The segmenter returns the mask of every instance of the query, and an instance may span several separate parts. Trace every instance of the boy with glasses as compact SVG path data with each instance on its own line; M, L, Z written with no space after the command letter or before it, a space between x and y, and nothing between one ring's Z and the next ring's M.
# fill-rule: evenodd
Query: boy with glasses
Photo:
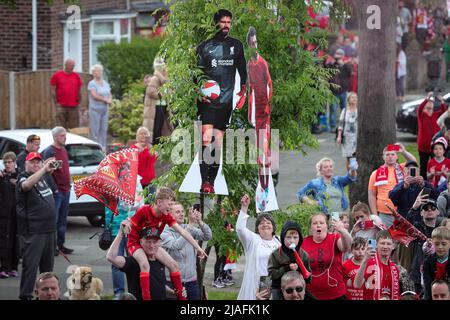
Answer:
M4 170L1 171L0 180L0 208L2 208L0 211L0 278L17 277L18 273L18 262L17 241L16 243L17 233L16 211L15 202L16 204L15 190L18 174L15 169L16 163L16 155L12 152L6 152L3 157Z
M34 134L32 134L27 137L25 150L21 151L17 156L17 170L19 173L25 170L25 160L27 155L31 152L38 152L38 151L40 147L41 140L39 136Z

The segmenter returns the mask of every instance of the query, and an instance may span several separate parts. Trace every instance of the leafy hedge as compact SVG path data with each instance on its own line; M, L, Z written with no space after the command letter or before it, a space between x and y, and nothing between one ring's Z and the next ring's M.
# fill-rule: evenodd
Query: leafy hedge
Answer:
M98 59L105 69L105 73L111 86L113 97L121 99L125 92L128 85L136 80L143 79L144 75L153 73L153 61L159 50L161 44L165 38L159 38L145 39L136 37L129 43L122 43L118 44L110 43L106 43L98 48Z

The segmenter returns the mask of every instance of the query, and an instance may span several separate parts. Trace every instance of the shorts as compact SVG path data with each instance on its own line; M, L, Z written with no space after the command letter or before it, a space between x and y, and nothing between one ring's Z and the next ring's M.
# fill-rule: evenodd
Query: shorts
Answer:
M205 104L199 104L198 115L198 120L202 122L202 126L208 124L213 125L213 128L218 130L225 131L229 124L230 119L232 111L232 104L219 108L215 108Z

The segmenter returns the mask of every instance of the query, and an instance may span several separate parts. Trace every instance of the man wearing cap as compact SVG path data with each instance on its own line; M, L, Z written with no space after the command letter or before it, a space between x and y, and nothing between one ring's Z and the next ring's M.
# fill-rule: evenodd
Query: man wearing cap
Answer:
M329 68L336 69L337 71L330 80L330 84L333 84L338 86L337 88L333 86L330 88L334 95L339 101L330 105L330 111L329 120L330 130L333 131L336 129L336 110L339 105L341 112L346 106L347 93L350 86L350 81L352 70L352 66L344 61L345 52L341 47L335 51L334 56L335 57L331 57L326 65Z
M166 299L166 290L165 267L163 264L156 259L156 254L161 244L160 231L154 227L150 227L142 229L139 242L148 259L151 271L150 274L150 289L152 300L162 300ZM134 295L137 300L143 300L140 285L140 268L138 262L131 256L126 257L118 256L119 247L123 237L130 232L129 225L124 220L121 224L119 233L118 233L106 255L107 260L126 274L128 287L128 291Z
M413 225L429 239L431 239L432 231L442 222L442 217L439 217L439 211L435 200L428 197L421 192L417 197L411 209L408 213L407 218ZM411 244L412 258L410 276L414 283L416 292L422 292L421 277L421 270L420 270L424 260L424 252L423 248L425 241L416 238ZM427 241L425 245L425 250L431 250L431 241Z
M38 151L40 147L41 140L39 136L34 134L32 134L27 137L25 149L18 154L16 162L18 171L19 173L25 170L25 159L27 155L31 152L38 152Z
M369 204L372 214L378 214L385 226L389 227L393 224L394 218L391 212L385 204L386 203L393 207L395 206L389 198L388 194L398 183L403 182L405 178L404 165L397 162L398 158L397 152L400 152L405 157L407 161L411 161L418 162L412 154L408 152L402 144L398 143L394 145L389 145L383 149L383 156L384 164L372 172L369 180L368 191L368 196Z
M56 227L55 223L56 217L56 211L53 193L51 189L43 177L46 173L50 173L54 170L53 165L56 159L50 158L43 162L41 155L36 152L31 152L26 156L25 169L18 177L16 190L18 233L22 236L23 246L22 275L20 285L20 299L29 300L33 298L33 293L38 267L40 273L53 271L54 262L55 235Z
M70 195L71 181L69 167L69 158L68 153L65 147L67 133L65 128L57 126L52 129L53 144L46 148L42 153L44 159L53 157L60 162L60 164L57 169L53 171L52 176L57 189L54 195L56 209L57 241L57 250L61 251L64 254L70 254L74 251L64 246L65 240L65 236L67 225L67 219L69 208Z

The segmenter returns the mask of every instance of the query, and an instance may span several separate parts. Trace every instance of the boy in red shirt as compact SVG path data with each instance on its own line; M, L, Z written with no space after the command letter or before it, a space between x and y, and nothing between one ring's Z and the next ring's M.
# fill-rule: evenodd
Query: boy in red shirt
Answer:
M399 269L394 263L389 260L394 249L394 243L389 232L387 230L383 230L378 233L376 241L377 241L376 250L372 249L367 250L363 260L354 280L354 288L363 288L363 300L398 300L400 296L400 288Z
M438 137L434 142L431 147L432 151L434 157L428 162L427 169L427 178L434 187L438 187L439 184L445 180L447 180L447 178L450 174L450 159L446 158L444 155L448 145L446 138L442 137Z
M450 264L448 263L448 259L450 252L450 230L443 226L435 228L432 232L432 241L435 248L435 252L433 255L426 257L423 266L424 295L424 300L432 300L431 291L431 285L434 280L444 280L448 282L450 279Z
M140 268L140 282L143 300L151 300L150 291L150 267L146 255L139 242L140 234L143 228L149 228L153 227L159 229L161 234L166 225L173 228L185 238L197 251L200 258L206 257L207 255L190 234L180 226L170 214L172 202L175 200L175 194L170 188L162 187L156 192L155 203L153 206L145 205L138 209L134 215L130 220L131 224L131 230L128 236L128 243L127 245L129 254L133 256L139 264ZM179 266L176 262L161 246L156 253L156 259L169 268L170 272L170 277L178 299L181 300L187 300L182 294L183 290Z
M364 258L367 248L367 240L361 237L356 237L353 241L351 246L352 252L352 258L347 260L343 265L344 280L347 288L346 297L349 300L363 300L363 289L357 288L354 287L354 280L357 273Z

